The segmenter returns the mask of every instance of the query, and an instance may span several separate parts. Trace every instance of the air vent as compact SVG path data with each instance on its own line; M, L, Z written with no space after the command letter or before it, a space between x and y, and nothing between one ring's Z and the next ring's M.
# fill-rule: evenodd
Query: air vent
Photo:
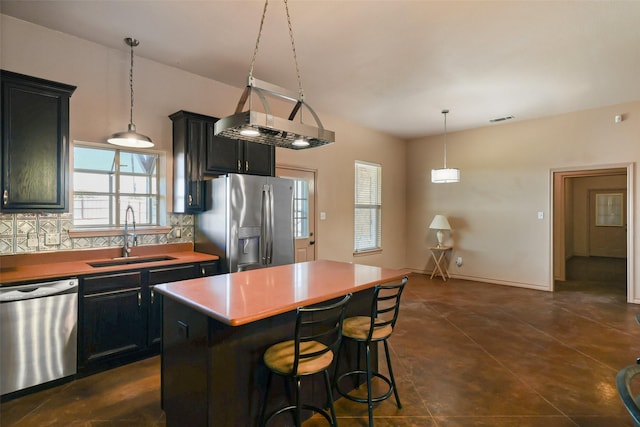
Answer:
M495 123L504 121L509 120L514 118L514 116L510 115L502 117L496 118L495 118L488 120L492 123Z

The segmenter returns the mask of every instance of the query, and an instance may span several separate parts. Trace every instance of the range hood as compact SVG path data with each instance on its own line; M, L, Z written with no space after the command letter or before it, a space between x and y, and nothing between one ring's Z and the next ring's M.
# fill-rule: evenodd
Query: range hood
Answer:
M234 114L219 120L215 123L214 134L220 136L233 139L270 145L297 150L311 148L333 143L335 139L335 132L325 129L316 113L309 105L305 103L302 94L298 96L278 86L256 79L250 75L247 80L247 84L238 103ZM288 118L277 117L272 114L265 94L293 102L295 104ZM259 98L264 109L264 113L252 109L254 91ZM304 108L309 111L315 121L315 125L303 123L302 117ZM243 112L243 109L249 100L249 109ZM293 121L298 115L300 120Z

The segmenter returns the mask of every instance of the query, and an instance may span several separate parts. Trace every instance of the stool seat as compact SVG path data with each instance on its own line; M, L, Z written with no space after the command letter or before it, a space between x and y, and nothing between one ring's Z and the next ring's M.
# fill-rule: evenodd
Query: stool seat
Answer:
M300 342L300 355L307 355L313 353L318 353L317 356L299 359L296 375L308 375L320 372L328 368L331 364L333 360L333 352L329 349L327 352L327 346L316 341ZM289 340L272 345L264 352L264 362L267 367L277 373L283 375L293 375L295 356L295 340Z
M344 320L343 329L343 337L361 341L368 340L371 324L371 317L367 316L356 316L347 318ZM393 327L389 324L378 327L374 326L374 330L371 336L371 340L375 341L388 338L393 333ZM378 318L374 323L380 322Z

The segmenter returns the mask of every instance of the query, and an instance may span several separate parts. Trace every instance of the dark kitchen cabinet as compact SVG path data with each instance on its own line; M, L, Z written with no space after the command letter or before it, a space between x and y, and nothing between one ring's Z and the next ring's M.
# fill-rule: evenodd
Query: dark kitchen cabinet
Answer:
M155 291L155 286L159 284L219 274L219 261L207 262L145 268L114 273L107 273L81 277L78 331L78 372L80 376L90 374L159 353L162 333L162 296Z
M154 291L155 285L164 283L191 279L199 276L198 264L189 264L185 265L149 269L148 284L149 301L148 316L148 324L149 326L147 338L147 344L150 346L157 346L157 351L160 351L160 344L162 333L162 296Z
M140 271L100 275L91 277L86 277L81 280L81 296L79 314L79 330L78 367L79 371L92 371L120 358L140 352L147 346L146 337L146 307L143 300L142 275Z
M169 116L173 123L173 153L174 175L174 193L173 212L182 213L196 213L205 210L205 202L204 193L205 189L204 174L204 160L206 153L206 141L209 127L213 129L214 118L184 111L179 111Z
M2 187L3 197L0 210L7 212L64 212L68 210L69 180L69 99L77 87L2 70L0 71L2 99Z
M239 173L268 176L275 176L275 147L263 144L232 140L227 138L217 137L212 133L207 143L207 151L205 172L210 174L231 173Z
M181 110L169 116L173 123L174 202L173 211L179 213L195 213L205 210L205 191L206 185L205 176L211 176L229 173L239 173L268 176L275 176L275 147L263 144L253 143L214 136L214 126L217 118Z

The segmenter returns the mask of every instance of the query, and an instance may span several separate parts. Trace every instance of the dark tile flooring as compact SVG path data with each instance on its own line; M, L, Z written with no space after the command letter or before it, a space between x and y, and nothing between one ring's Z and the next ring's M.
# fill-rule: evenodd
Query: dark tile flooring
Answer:
M482 426L554 427L575 426L633 426L617 394L614 381L617 371L640 356L640 327L634 318L640 306L625 303L624 285L610 275L594 280L596 273L576 279L587 268L583 265L552 293L460 280L441 281L416 274L411 278L405 292L399 322L390 341L403 409L398 409L393 398L375 405L376 427L431 426L435 427ZM8 402L0 406L1 427L20 426L164 426L164 416L159 406L159 361L156 357ZM366 426L366 406L341 399L336 404L340 427ZM311 418L304 427L327 425L323 420Z

